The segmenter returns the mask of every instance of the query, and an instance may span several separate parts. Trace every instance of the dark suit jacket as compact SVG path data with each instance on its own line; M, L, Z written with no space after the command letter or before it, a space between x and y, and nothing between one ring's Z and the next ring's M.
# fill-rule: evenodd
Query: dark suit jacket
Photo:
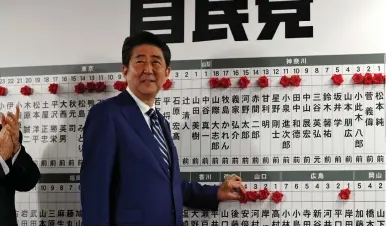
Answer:
M9 225L17 225L17 222L15 206L15 191L26 192L34 188L40 178L40 173L39 169L32 159L30 155L26 152L25 148L22 144L22 134L23 133L19 132L19 142L21 146L18 156L12 166L12 159L6 160L10 171L6 176L1 165L0 167L0 226ZM2 127L0 124L0 131Z
M144 225L148 226L155 225L183 225L183 206L199 209L218 209L217 192L219 186L208 186L186 181L181 178L176 148L172 140L169 126L166 120L159 114L164 133L171 151L172 167L171 174L161 165L163 161L155 139L143 115L135 101L126 90L117 96L107 99L92 107L85 122L83 146L83 160L81 168L81 198L83 225Z

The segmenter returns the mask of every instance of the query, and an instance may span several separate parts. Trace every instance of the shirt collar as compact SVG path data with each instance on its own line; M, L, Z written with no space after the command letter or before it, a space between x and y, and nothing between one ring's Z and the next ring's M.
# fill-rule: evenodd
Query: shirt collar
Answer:
M130 89L128 85L126 91L132 96L135 101L143 114L147 114L145 113L151 108L153 108L155 111L154 105L154 103L152 107L150 107L145 103L139 99L139 98L134 95L134 94Z

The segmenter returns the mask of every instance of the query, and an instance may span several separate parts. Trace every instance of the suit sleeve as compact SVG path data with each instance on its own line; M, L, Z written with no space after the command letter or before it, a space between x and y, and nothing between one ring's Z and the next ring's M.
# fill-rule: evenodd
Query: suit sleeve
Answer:
M181 184L181 188L183 195L183 205L187 207L195 209L216 210L218 209L219 201L217 198L218 190L219 186L203 185L196 182L190 182L182 179ZM169 122L165 120L168 128L171 133Z
M19 136L20 150L17 154L17 158L15 159L13 164L10 169L9 173L6 176L8 184L11 184L16 191L25 192L29 191L35 187L39 180L41 175L38 167L29 154L27 153L25 148L22 143L23 138L21 132L19 132Z
M219 186L203 185L196 182L190 182L182 179L181 185L183 196L183 202L184 206L194 209L214 210L218 210L219 200L217 199L217 195Z
M80 172L82 216L84 225L98 225L109 226L111 217L110 208L110 197L112 173L113 172L116 148L116 136L113 122L107 115L105 111L112 111L101 105L96 105L91 108L86 120L83 133L83 147L82 151L83 159Z

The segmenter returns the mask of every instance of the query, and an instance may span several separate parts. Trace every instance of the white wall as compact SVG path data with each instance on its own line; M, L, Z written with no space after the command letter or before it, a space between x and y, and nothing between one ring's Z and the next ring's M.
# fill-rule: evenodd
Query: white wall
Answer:
M40 65L119 62L121 47L124 38L129 35L130 27L130 0L69 0L63 1L41 0L28 1L0 0L0 67ZM314 24L314 39L284 39L284 24L280 25L279 29L274 39L269 41L255 41L264 24L257 23L257 6L254 6L254 0L249 0L249 24L244 25L250 42L234 42L232 36L228 40L196 43L191 42L192 32L194 28L194 1L190 0L185 3L186 14L185 27L186 40L184 44L171 44L173 59L244 57L331 54L386 53L386 33L385 24L386 0L313 0L311 12L312 22L303 24ZM225 43L227 48L221 48Z

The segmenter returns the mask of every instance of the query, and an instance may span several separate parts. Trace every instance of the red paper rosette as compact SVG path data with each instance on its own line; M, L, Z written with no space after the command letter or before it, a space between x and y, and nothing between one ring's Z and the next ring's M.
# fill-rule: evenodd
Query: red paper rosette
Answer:
M282 201L282 199L284 196L281 192L277 191L276 191L272 193L272 198L271 196L272 201L275 201L273 202L278 203Z
M232 84L231 78L227 77L222 77L220 81L221 87L226 88L230 87Z
M301 81L301 79L299 75L292 75L290 79L290 85L293 86L298 87L300 85Z
M259 197L259 195L257 191L246 191L246 194L241 194L240 201L240 203L247 203L249 201L256 202L256 201Z
M334 74L331 78L331 79L335 85L339 85L338 86L342 84L344 81L342 74Z
M242 88L247 88L250 83L250 81L247 76L242 76L241 78L240 76L239 83L239 87Z
M227 77L223 77L220 79L220 83L221 87L225 88L229 88L231 85L231 79Z
M220 86L220 79L218 77L214 77L210 79L209 83L211 87L212 88L216 88Z
M75 93L80 94L84 93L86 90L87 89L85 84L81 82L78 83L78 84L74 86L74 89Z
M363 84L368 85L369 85L373 83L373 75L370 73L365 73L364 77L363 78Z
M95 89L96 85L95 82L91 81L93 82L87 82L86 84L86 88L89 93L92 93Z
M126 81L116 81L113 86L115 90L122 91L126 89L127 87L128 86Z
M24 86L20 89L20 93L24 95L24 96L28 96L32 94L32 88L28 86Z
M59 86L57 83L51 83L48 88L48 91L52 94L57 94Z
M355 85L356 84L362 84L364 80L364 78L362 74L360 73L355 73L352 78L352 79Z
M375 84L384 84L385 82L385 77L386 76L382 75L382 73L374 73L374 75L372 79L372 83Z
M283 87L287 87L290 86L290 78L285 75L281 77L280 83Z
M342 189L339 194L338 194L341 199L344 200L349 200L350 198L351 190L348 188L344 189Z
M259 190L259 200L264 200L268 198L270 194L270 193L267 188L266 188Z
M99 81L101 82L97 82L95 85L95 89L94 90L98 93L104 92L106 88L105 82Z
M162 87L164 89L162 90L166 90L170 89L173 84L173 82L169 79L167 79L165 83L164 83Z
M268 77L264 75L265 76L261 76L258 80L257 83L259 87L264 88L269 86L269 82Z
M7 94L7 88L2 86L0 86L0 96L6 96Z

